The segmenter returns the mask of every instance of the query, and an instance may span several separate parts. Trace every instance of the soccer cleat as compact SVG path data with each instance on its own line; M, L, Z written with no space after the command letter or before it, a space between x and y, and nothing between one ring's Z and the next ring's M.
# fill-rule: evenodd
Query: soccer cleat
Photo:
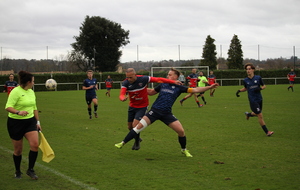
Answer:
M181 99L180 102L181 106L183 106L183 101Z
M115 147L118 147L116 148L121 149L124 145L122 142L120 143L115 144Z
M204 102L205 106L207 103L205 100Z
M245 112L246 119L249 120L249 112Z
M26 173L28 176L35 180L39 179L37 178L39 177L35 174L34 170L32 170L28 169Z
M15 174L15 178L19 179L22 178L22 176L21 178L22 172L20 171L16 171Z
M98 118L98 116L97 112L94 112L95 118Z
M189 150L184 149L186 150L181 150L182 154L185 154L186 157L193 157L189 152Z
M203 104L199 104L198 107L203 107Z
M92 119L92 115L89 115L89 119Z
M143 139L139 138L139 142L137 144L136 141L132 147L132 150L139 150L140 148L140 142L142 142L142 140Z
M274 132L272 131L268 131L267 136L271 136Z

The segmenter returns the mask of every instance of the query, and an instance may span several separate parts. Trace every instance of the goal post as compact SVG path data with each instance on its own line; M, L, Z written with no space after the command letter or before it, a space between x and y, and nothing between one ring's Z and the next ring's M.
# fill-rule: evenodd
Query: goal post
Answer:
M150 75L153 77L161 77L166 78L169 70L172 68L174 68L176 69L183 74L185 78L190 74L191 74L193 68L197 69L197 75L201 70L207 78L208 74L209 76L209 66L175 66L173 67L151 67ZM153 82L151 85L152 89L154 86Z

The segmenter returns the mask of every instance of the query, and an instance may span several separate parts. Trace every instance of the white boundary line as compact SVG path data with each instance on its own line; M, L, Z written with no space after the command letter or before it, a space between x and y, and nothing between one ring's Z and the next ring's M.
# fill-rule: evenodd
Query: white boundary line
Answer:
M67 180L74 184L75 184L81 187L82 188L89 190L99 190L95 188L83 183L61 173L55 170L43 165L38 163L37 161L35 165L39 167L56 175L61 177L62 178ZM0 149L11 154L13 154L13 151L10 150L5 148L5 147L0 146ZM23 159L27 160L29 159L25 158Z

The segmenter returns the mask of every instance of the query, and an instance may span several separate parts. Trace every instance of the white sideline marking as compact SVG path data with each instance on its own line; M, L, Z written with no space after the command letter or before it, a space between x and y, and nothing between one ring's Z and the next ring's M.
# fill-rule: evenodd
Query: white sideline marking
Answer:
M37 161L35 165L54 174L61 177L62 178L67 180L81 187L82 188L90 190L99 190L95 188L76 180L57 171L48 167L38 163ZM0 146L0 149L11 154L13 154L13 151L10 150L5 148L5 147ZM28 159L23 157L23 159L28 160Z

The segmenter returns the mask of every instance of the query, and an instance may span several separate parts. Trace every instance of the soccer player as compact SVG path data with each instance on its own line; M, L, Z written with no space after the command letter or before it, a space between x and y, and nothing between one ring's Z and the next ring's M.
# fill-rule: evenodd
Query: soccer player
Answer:
M92 102L94 105L94 112L95 118L98 118L97 110L98 106L98 101L96 93L96 90L98 90L97 82L96 78L93 78L93 72L92 70L88 70L87 72L87 76L88 78L83 81L83 84L82 89L85 90L86 90L85 96L87 105L88 105L88 109L89 119L92 119Z
M111 79L110 75L108 75L106 81L105 79L106 90L107 88L106 96L109 96L110 98L110 91L112 87L113 80Z
M210 73L208 77L208 85L212 85L212 84L216 83L216 77L213 73L213 71L210 71ZM210 89L210 97L213 97L214 95L215 89Z
M157 120L160 120L172 129L178 134L178 140L181 147L181 152L187 157L193 157L186 148L186 137L183 126L177 118L173 115L172 111L172 107L178 96L182 93L199 93L210 89L211 88L216 88L219 84L215 84L211 86L203 87L189 88L185 86L181 85L174 84L178 78L180 74L176 69L171 68L168 74L168 79L175 81L169 84L165 83L159 85L153 89L148 89L148 94L151 95L159 94L152 106L151 110L146 113L146 114L139 122L127 135L122 142L115 144L115 147L121 148L128 142L134 138L143 130L149 125L153 123Z
M208 80L207 79L204 75L202 71L199 72L198 81L199 79L198 83L198 87L204 87L208 84ZM205 105L206 105L206 103L204 95L205 92L200 92L198 96L197 94L197 97L201 96L202 99Z
M192 71L192 72L187 78L188 81L189 79L189 86L190 88L194 88L197 87L198 77L197 73L196 75L197 69L193 68ZM203 105L199 103L199 101L197 95L193 93L189 93L189 94L185 96L181 101L180 99L180 104L183 105L183 102L187 99L191 97L193 94L194 96L194 98L198 106L198 107L202 107Z
M2 92L7 92L7 93L9 97L10 92L16 87L18 86L18 84L15 80L14 82L14 75L12 74L9 75L9 80L5 82L4 87L4 91Z
M290 69L292 70L288 73L287 77L289 81L290 86L287 88L289 90L291 87L293 93L294 89L293 91L294 82L296 77L295 71L294 73L294 69Z
M28 169L26 174L33 179L37 180L38 176L35 174L34 167L38 154L38 130L42 130L41 129L38 112L36 104L36 97L34 92L32 88L34 84L34 76L30 73L25 71L21 71L18 73L19 77L19 82L20 86L16 87L10 94L7 101L5 108L8 112L7 127L10 138L11 138L14 149L13 156L13 160L15 167L15 178L21 178L22 173L20 167L22 158L23 142L23 137L25 137L29 143L30 147L28 158Z
M129 98L130 101L128 111L128 120L127 126L128 124L128 129L130 130L135 126L136 126L141 119L145 114L147 110L149 103L148 95L147 93L147 89L148 83L172 83L181 84L181 82L167 79L147 76L143 76L137 75L136 74L135 70L132 68L128 68L126 72L126 79L122 82L122 86L121 88L119 97L120 101L125 101ZM139 135L137 135L135 139L135 142L132 148L132 150L139 150L140 148L140 144L141 140ZM128 96L125 94L128 93Z
M263 99L261 94L261 90L265 89L266 87L262 79L259 75L254 75L255 69L254 65L251 63L247 63L244 68L245 68L247 73L248 77L244 79L244 87L236 92L236 97L240 97L239 93L247 91L248 93L248 97L250 104L250 105L252 112L249 113L245 112L246 118L248 121L250 116L251 117L257 116L258 118L259 123L266 134L267 136L271 136L274 132L267 129L265 122L263 118L262 110L263 104Z

